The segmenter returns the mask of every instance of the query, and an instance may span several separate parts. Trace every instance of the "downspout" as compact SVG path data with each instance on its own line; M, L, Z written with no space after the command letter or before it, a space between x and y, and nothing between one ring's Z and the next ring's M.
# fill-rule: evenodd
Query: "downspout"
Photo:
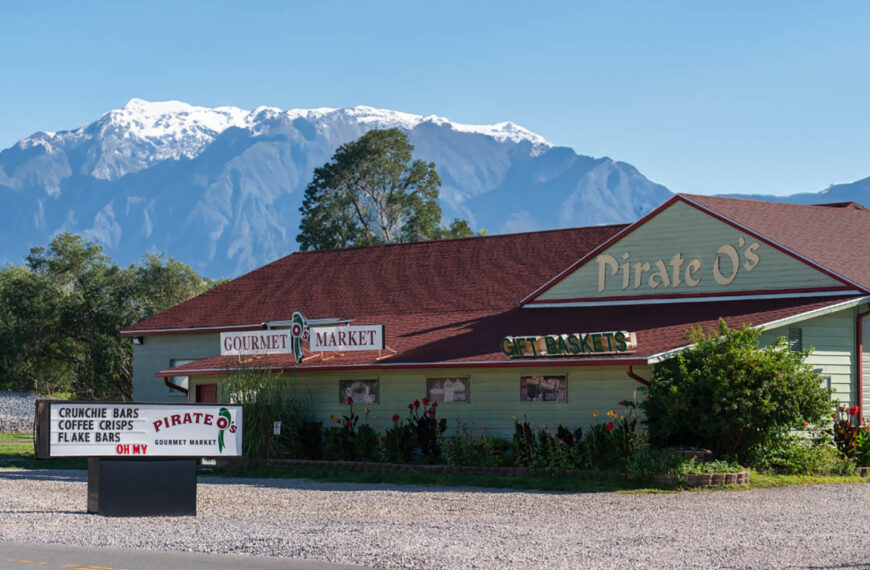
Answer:
M627 365L627 375L631 378L642 384L647 387L649 387L651 382L634 373L633 369L633 365Z
M870 310L858 314L856 318L857 322L856 327L856 343L857 351L856 355L857 367L857 395L859 412L858 414L860 423L864 422L863 365L863 318L870 315Z

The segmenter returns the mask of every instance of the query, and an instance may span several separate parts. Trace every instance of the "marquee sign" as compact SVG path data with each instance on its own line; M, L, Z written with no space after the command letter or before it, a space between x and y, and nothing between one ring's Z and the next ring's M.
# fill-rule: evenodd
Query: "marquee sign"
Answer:
M635 352L637 345L636 333L624 331L612 331L610 332L580 333L528 336L506 337L501 340L501 350L507 356L513 358L524 358L624 354Z
M156 404L81 402L38 400L36 404L38 425L36 445L38 458L61 457L120 457L133 456L156 457L197 457L242 456L242 406L221 404Z

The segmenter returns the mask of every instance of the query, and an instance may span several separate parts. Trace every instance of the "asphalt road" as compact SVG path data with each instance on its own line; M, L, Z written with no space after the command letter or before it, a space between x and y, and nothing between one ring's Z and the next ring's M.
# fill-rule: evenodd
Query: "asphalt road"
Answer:
M269 570L273 569L296 570L359 570L364 567L337 564L308 560L238 555L226 555L146 550L126 550L109 548L81 547L51 544L19 543L0 541L0 570L32 570L36 569L93 570L234 570L241 568L248 570Z

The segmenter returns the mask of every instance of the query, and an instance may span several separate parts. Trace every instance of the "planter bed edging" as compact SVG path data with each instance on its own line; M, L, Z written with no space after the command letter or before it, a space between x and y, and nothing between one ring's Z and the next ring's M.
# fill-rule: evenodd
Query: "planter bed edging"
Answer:
M546 473L542 470L536 470L525 467L499 467L455 466L443 464L426 465L416 464L403 464L371 462L286 459L273 459L264 461L267 465L296 467L333 468L355 471L390 472L455 473L469 475L495 475L515 477ZM728 485L745 485L749 483L749 475L747 471L723 474L689 474L685 476L687 487L706 487ZM561 476L572 478L602 476L600 472L574 470L568 470L560 473ZM680 479L678 475L652 475L651 480L657 484L676 485ZM633 474L611 474L614 477L630 480L638 478ZM245 460L221 460L228 465L243 465Z

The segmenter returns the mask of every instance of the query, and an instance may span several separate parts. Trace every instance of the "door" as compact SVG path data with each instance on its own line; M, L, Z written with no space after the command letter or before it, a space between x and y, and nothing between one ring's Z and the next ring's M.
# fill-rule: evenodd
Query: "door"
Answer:
M196 386L196 403L217 403L217 384L201 384Z

